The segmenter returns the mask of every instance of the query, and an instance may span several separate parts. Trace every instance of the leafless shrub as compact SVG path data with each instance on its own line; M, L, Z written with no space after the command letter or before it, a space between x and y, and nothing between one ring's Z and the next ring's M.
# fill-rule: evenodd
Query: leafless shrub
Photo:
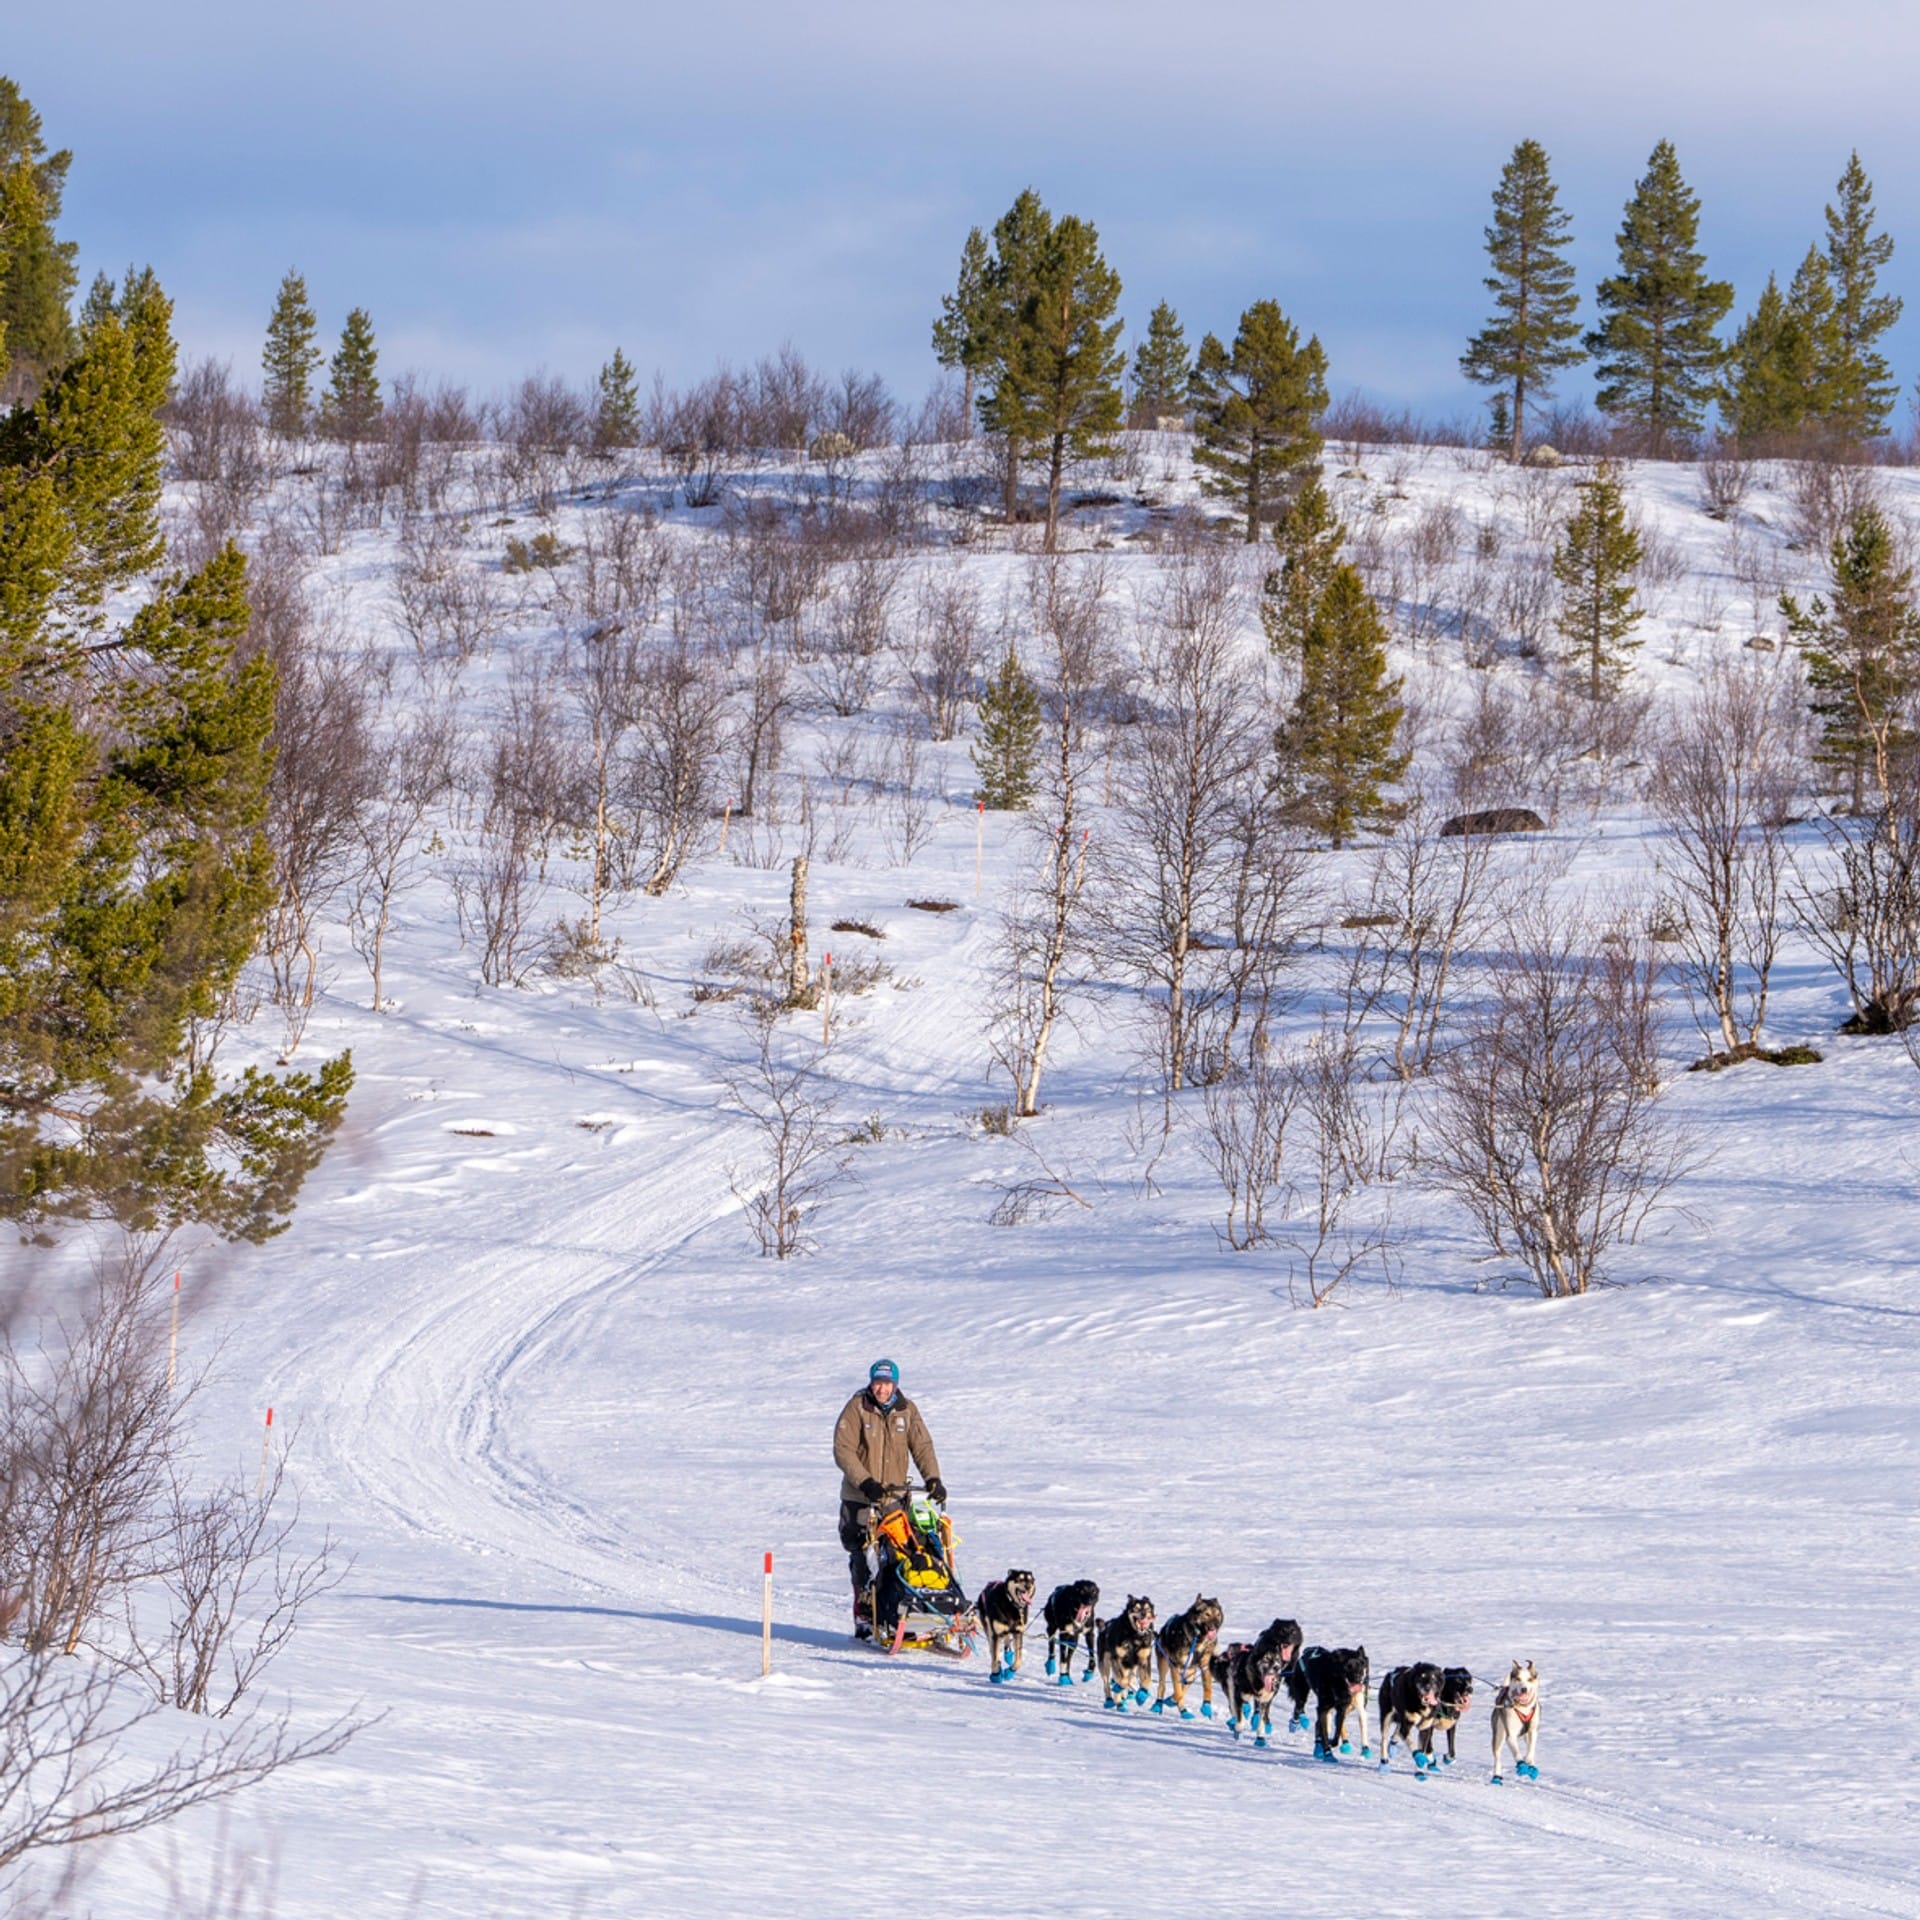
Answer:
M781 1055L778 1021L761 1016L750 1022L757 1051L748 1067L727 1077L728 1091L756 1128L760 1150L751 1165L736 1165L730 1175L732 1190L743 1206L761 1255L785 1260L814 1250L811 1223L819 1207L850 1174L852 1161L836 1119L837 1103L816 1072Z
M1443 623L1442 589L1458 554L1462 535L1460 511L1450 500L1441 499L1424 506L1407 531L1403 542L1407 562L1405 616L1409 637L1417 643L1438 633Z
M193 364L178 378L165 410L175 468L181 479L197 484L193 512L202 557L211 556L230 534L247 523L270 478L266 443L256 404L234 381L228 364L208 359Z
M1784 833L1801 766L1797 689L1779 671L1723 666L1714 667L1691 704L1665 721L1655 759L1652 801L1668 838L1658 864L1672 891L1674 927L1682 954L1681 977L1700 1029L1736 1058L1758 1047L1784 922L1787 857Z
M1634 1242L1648 1218L1693 1162L1692 1142L1658 1101L1656 964L1643 945L1624 934L1608 943L1580 912L1558 912L1536 901L1516 916L1487 974L1487 994L1460 1018L1455 1042L1436 1063L1439 1097L1431 1138L1422 1143L1427 1178L1459 1201L1496 1253L1517 1256L1544 1297L1581 1294L1602 1280L1618 1247Z
M1801 927L1845 985L1853 1010L1841 1031L1870 1035L1911 1032L1920 1016L1920 770L1910 758L1899 770L1877 812L1865 815L1843 815L1820 822L1821 856L1797 864L1792 900Z
M624 837L615 859L623 866L623 884L638 884L649 896L663 895L711 831L718 804L715 781L726 710L726 693L715 659L702 649L678 642L652 648L643 662L632 742L623 759L619 792Z
M1430 1071L1440 1045L1446 1010L1464 959L1501 924L1514 905L1518 878L1503 843L1489 835L1440 836L1440 813L1417 791L1394 832L1368 859L1365 894L1342 917L1354 940L1341 983L1340 1035L1344 1044L1360 1046L1376 1035L1380 1055L1395 1078L1404 1082Z
M1299 1112L1307 1133L1305 1188L1296 1194L1295 1215L1280 1243L1290 1252L1288 1294L1294 1305L1325 1306L1348 1281L1372 1272L1392 1287L1399 1271L1390 1214L1355 1219L1355 1204L1373 1184L1374 1171L1385 1155L1378 1116L1360 1096L1361 1061L1350 1041L1329 1025L1290 1063L1299 1091Z
M1087 936L1084 780L1093 755L1090 720L1107 680L1109 636L1104 598L1105 576L1100 566L1049 555L1036 561L1027 578L1030 614L1038 633L1044 730L1038 793L1022 822L1043 857L1038 875L1018 890L1003 917L1000 962L989 1020L990 1054L1013 1081L1017 1116L1036 1115L1050 1042L1067 1003L1071 981L1069 958L1083 951Z
M1493 618L1500 632L1510 637L1519 656L1530 659L1539 656L1552 626L1558 600L1558 588L1553 570L1551 550L1541 545L1513 548L1497 569L1493 591Z
M1292 1061L1264 1052L1252 1055L1206 1085L1203 1095L1204 1127L1201 1148L1228 1198L1225 1222L1216 1230L1225 1245L1242 1252L1272 1242L1268 1212L1282 1215L1292 1203L1292 1188L1285 1175L1286 1137L1303 1092Z
M1752 484L1752 462L1727 442L1714 441L1704 448L1696 469L1700 490L1701 505L1708 517L1721 522L1730 520L1742 505Z
M286 1052L291 1055L303 1035L317 985L320 960L319 922L351 874L363 816L378 790L378 771L372 750L371 709L366 679L357 662L313 648L280 659L275 694L274 761L269 792L267 835L274 861L274 899L263 928L262 945L271 972L271 999L286 1017Z
M1825 555L1837 534L1865 508L1884 505L1885 486L1880 472L1857 457L1847 459L1806 457L1785 461L1782 468L1789 501L1794 544L1806 550Z
M1773 537L1762 529L1749 530L1730 523L1722 539L1727 568L1745 592L1749 607L1750 633L1763 634L1776 616L1780 598L1788 583L1785 559Z
M449 521L421 518L409 524L402 536L393 584L402 624L422 662L452 658L463 662L477 654L489 655L505 616L493 574L467 557L458 529Z
M913 690L934 741L947 741L958 733L973 686L980 650L981 614L977 589L957 573L929 579L922 593L918 609L913 657Z
M921 743L910 723L903 723L893 730L884 766L884 801L886 821L896 864L909 867L932 838L935 812L933 798L921 781Z
M1096 909L1106 950L1144 988L1165 1097L1219 1067L1221 1002L1232 990L1232 968L1209 966L1213 948L1225 948L1242 877L1238 825L1267 785L1271 725L1237 630L1238 597L1232 573L1214 555L1177 559L1143 644L1147 716L1124 732L1116 831L1102 839Z
M1634 579L1647 612L1657 617L1663 613L1673 590L1688 574L1688 561L1678 545L1655 527L1639 520L1634 527L1640 542L1640 561Z
M251 1487L243 1474L201 1495L173 1478L156 1583L164 1596L164 1623L157 1626L130 1603L127 1610L128 1652L121 1665L145 1679L162 1703L188 1712L229 1719L293 1637L311 1603L338 1585L350 1568L329 1534L310 1553L298 1550L299 1507L285 1502L285 1454Z
M359 867L354 882L349 923L353 945L370 971L374 1012L387 1011L382 987L385 946L396 902L412 879L425 852L421 836L427 816L444 794L451 779L451 730L444 714L429 707L410 718L384 747L378 793L355 814Z
M590 410L586 401L555 376L536 375L523 380L501 409L499 419L503 473L509 485L541 515L550 514L558 504L570 452L591 443Z
M901 574L900 563L867 554L853 563L834 593L828 613L826 646L823 650L821 687L831 712L844 719L864 712L870 702L882 652L888 643L890 608Z
M1029 1132L1015 1128L1007 1108L983 1110L980 1116L985 1131L1011 1137L1038 1169L1019 1179L1000 1185L1000 1195L988 1217L990 1226L1011 1227L1049 1218L1073 1205L1091 1212L1092 1205L1069 1179L1055 1168Z

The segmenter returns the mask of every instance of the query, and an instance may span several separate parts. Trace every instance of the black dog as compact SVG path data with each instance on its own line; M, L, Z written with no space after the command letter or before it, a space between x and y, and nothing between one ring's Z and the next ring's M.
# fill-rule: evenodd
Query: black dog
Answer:
M997 1683L1013 1678L1021 1663L1030 1608L1037 1584L1032 1571L1013 1569L1001 1580L991 1581L981 1588L975 1608L988 1637L990 1680Z
M1266 1746L1271 1735L1271 1707L1299 1653L1301 1634L1297 1621L1276 1619L1251 1643L1234 1643L1212 1660L1212 1674L1225 1696L1231 1729L1236 1739L1240 1736L1243 1706L1258 1747Z
M1101 1624L1097 1636L1098 1660L1104 1688L1104 1707L1124 1712L1130 1696L1136 1703L1145 1703L1154 1650L1155 1611L1151 1598L1129 1596L1123 1613Z
M1345 1728L1350 1712L1359 1715L1362 1756L1371 1755L1367 1729L1368 1658L1364 1646L1350 1649L1305 1648L1286 1682L1293 1706L1291 1725L1302 1725L1309 1692L1316 1703L1314 1757L1331 1762L1337 1761L1337 1751L1351 1751Z
M1474 1682L1471 1672L1465 1668L1449 1668L1444 1670L1437 1704L1420 1734L1420 1754L1416 1755L1416 1766L1421 1765L1423 1756L1425 1770L1437 1765L1433 1752L1435 1733L1442 1731L1446 1733L1447 1749L1443 1762L1450 1766L1455 1759L1458 1724L1472 1703Z
M1379 1766L1388 1767L1396 1737L1412 1748L1415 1734L1426 1729L1438 1706L1443 1679L1441 1669L1434 1663L1422 1662L1394 1668L1383 1678L1378 1691L1378 1708L1381 1749ZM1425 1760L1415 1753L1416 1771L1424 1772Z
M1091 1679L1095 1663L1096 1612L1100 1591L1093 1580L1083 1579L1057 1586L1044 1604L1043 1615L1048 1634L1047 1675L1057 1675L1059 1685L1070 1685L1072 1660L1076 1650L1084 1643L1087 1661L1081 1680Z

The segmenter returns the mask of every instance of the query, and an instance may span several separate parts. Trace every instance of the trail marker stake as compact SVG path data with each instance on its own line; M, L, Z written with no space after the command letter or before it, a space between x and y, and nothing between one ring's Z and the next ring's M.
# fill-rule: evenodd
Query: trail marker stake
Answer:
M983 798L977 802L976 821L976 874L975 897L979 897L982 890L985 803Z
M257 1499L263 1497L269 1462L273 1421L273 1409L268 1407L266 1414L260 1470L256 1494Z
M167 1384L169 1395L176 1389L179 1328L181 1276L177 1270L173 1284Z
M722 830L719 841L719 853L724 855L726 847L727 836L731 813L733 809L734 801L730 798L726 801L723 816Z
M773 1568L773 1553L767 1550L764 1557L762 1640L762 1677L767 1677L771 1671L771 1647Z

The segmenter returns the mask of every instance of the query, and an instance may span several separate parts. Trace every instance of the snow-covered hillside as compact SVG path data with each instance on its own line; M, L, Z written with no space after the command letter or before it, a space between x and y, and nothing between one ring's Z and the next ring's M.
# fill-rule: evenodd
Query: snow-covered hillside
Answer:
M1013 815L988 815L979 893L968 735L935 742L908 687L937 597L961 588L978 608L981 668L1024 640L1033 564L936 482L922 531L889 552L887 629L866 697L836 716L830 635L861 558L836 555L790 628L792 716L774 797L706 838L665 895L607 901L608 963L557 970L536 958L547 927L584 911L578 836L555 842L518 985L486 985L459 916L484 802L436 805L388 942L380 1013L336 899L322 928L320 990L295 1061L352 1049L358 1079L345 1128L281 1239L188 1267L220 1290L189 1340L222 1348L201 1431L213 1457L256 1453L263 1408L290 1430L306 1525L333 1528L357 1558L275 1674L306 1716L360 1702L383 1717L342 1753L102 1856L85 1911L150 1920L221 1851L273 1861L280 1919L513 1916L1150 1915L1920 1916L1920 1744L1908 1698L1920 1666L1920 1265L1914 1256L1920 1078L1898 1041L1839 1038L1845 995L1805 940L1788 940L1768 1032L1824 1050L1819 1066L1683 1074L1708 1046L1671 995L1665 1097L1707 1150L1602 1291L1548 1303L1487 1248L1409 1154L1370 1204L1396 1235L1396 1284L1358 1276L1320 1312L1294 1306L1285 1247L1228 1248L1196 1092L1162 1106L1138 987L1085 963L1037 1118L1006 1134L980 1122L1009 1096L985 1036L1006 900L1046 855ZM937 1439L970 1585L1014 1566L1176 1606L1218 1594L1232 1638L1291 1613L1312 1641L1472 1668L1483 1684L1450 1773L1315 1764L1298 1733L1267 1750L1044 1684L1037 1641L1016 1685L989 1687L982 1662L888 1661L850 1643L829 1431L877 1355L896 1358ZM765 465L699 511L644 472L563 497L549 515L458 498L441 513L307 539L306 591L323 647L388 667L378 726L444 702L473 768L515 701L594 617L583 567L619 516L645 515L660 641L734 588L754 500L785 512L819 473ZM1626 479L1651 552L1633 687L1653 702L1642 732L1596 760L1585 737L1542 751L1527 793L1553 825L1500 853L1528 890L1649 915L1664 885L1638 765L1713 659L1781 664L1778 592L1822 585L1805 480L1762 467L1724 519L1708 515L1696 467L1636 465ZM1326 475L1370 584L1395 600L1419 780L1441 808L1487 687L1515 714L1546 709L1551 667L1516 643L1578 473L1509 470L1455 450L1329 447ZM810 850L813 949L886 966L870 988L777 1023L775 1052L824 1076L853 1175L817 1212L809 1258L761 1259L740 1202L760 1147L726 1082L754 1063L736 954L784 926L790 857ZM1183 440L1167 435L1071 520L1072 570L1096 567L1123 658L1176 567L1176 510L1196 500ZM1323 903L1276 1020L1283 1043L1312 1032L1349 949L1368 848L1310 855ZM445 573L482 582L493 611L469 657L417 658L403 593L436 526ZM1486 1706L1515 1656L1545 1676L1539 1783L1489 1787ZM1254 601L1266 553L1231 549L1249 681L1268 670ZM312 530L314 481L288 476L254 515ZM1013 1225L990 1224L1009 1189L1039 1177L1069 1189ZM287 1035L268 1005L222 1057L272 1060ZM505 543L550 530L571 557L505 575ZM891 455L866 456L852 478L861 513L901 484ZM774 1674L759 1678L759 1569L776 1562ZM1891 509L1920 526L1920 475L1875 474Z

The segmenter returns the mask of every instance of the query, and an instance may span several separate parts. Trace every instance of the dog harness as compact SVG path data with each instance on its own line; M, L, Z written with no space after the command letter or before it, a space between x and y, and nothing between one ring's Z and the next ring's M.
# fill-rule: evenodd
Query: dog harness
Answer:
M1537 1711L1538 1697L1536 1693L1525 1699L1513 1693L1507 1687L1502 1687L1495 1703L1514 1712L1524 1727L1530 1725Z

